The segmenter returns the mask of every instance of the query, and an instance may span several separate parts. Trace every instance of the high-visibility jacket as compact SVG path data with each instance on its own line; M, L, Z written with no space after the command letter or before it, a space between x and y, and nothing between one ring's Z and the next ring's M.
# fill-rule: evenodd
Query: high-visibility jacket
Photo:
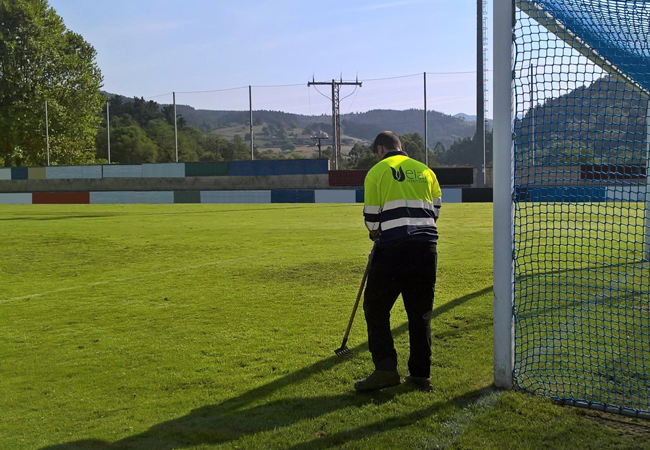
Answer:
M391 151L383 159L370 169L366 176L364 184L364 217L366 226L369 231L379 231L378 245L393 241L404 239L433 242L437 242L438 236L436 223L442 203L441 190L434 172L424 164L407 156L404 152Z

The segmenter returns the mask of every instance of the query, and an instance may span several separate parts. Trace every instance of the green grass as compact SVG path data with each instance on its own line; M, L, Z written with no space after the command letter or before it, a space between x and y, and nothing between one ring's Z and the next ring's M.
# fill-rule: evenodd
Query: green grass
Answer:
M650 266L645 259L645 205L641 203L615 202L591 203L527 203L518 204L515 226L517 263L515 288L516 304L515 333L517 337L515 370L520 374L517 381L526 390L567 399L599 401L614 406L647 411L650 382L646 375L650 361L650 345L647 339L647 331L650 326L650 313L648 309Z
M355 394L351 383L372 371L362 314L358 315L349 340L356 357L343 361L332 354L340 344L359 285L370 246L361 217L361 205L169 205L1 206L0 219L0 449L206 449L210 448L275 449L393 449L650 448L648 422L557 405L544 398L492 389L492 217L490 204L445 204L440 224L439 271L433 322L433 394L421 393L402 386L371 394ZM405 312L399 303L394 309L393 326L401 371L405 372L408 341Z

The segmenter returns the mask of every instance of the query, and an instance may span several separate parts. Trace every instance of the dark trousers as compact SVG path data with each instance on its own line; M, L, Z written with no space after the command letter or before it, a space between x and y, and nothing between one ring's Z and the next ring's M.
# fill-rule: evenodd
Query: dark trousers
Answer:
M437 254L435 243L414 241L406 241L376 248L371 264L366 287L363 306L367 325L369 346L376 369L393 371L397 369L397 356L391 331L390 319L391 309L401 293L409 323L410 354L408 365L410 375L429 378L431 361L431 322L436 278Z

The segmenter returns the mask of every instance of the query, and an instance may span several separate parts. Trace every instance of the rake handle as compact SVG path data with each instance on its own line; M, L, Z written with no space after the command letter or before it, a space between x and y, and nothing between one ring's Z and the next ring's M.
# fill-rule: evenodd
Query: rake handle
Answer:
M371 262L371 258L369 258L364 273L356 299L344 336L343 341L341 348L343 348L347 342L348 338L354 319L360 300L362 293L366 283L370 267Z

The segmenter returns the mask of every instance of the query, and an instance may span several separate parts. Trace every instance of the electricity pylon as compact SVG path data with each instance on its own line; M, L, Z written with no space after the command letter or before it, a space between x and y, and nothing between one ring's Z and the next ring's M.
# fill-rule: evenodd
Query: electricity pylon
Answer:
M312 82L308 82L308 87L315 85L331 85L332 93L332 139L334 158L334 169L338 171L341 152L340 123L340 116L339 109L340 103L339 94L341 85L352 85L361 87L362 83L357 80L353 82L346 82L342 80L337 81L335 80L324 82L315 82L313 78Z

